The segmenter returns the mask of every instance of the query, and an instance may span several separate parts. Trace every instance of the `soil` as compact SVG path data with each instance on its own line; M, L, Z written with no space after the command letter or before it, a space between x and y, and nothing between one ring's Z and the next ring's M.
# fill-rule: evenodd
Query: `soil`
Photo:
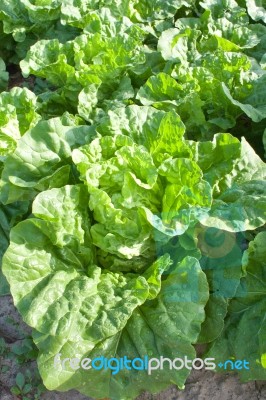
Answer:
M174 386L157 395L153 395L146 393L139 396L137 400L262 400L266 399L266 382L257 382L241 383L236 375L230 373L226 374L215 374L210 371L199 370L201 371L193 371L188 380L184 391L177 390ZM20 343L26 337L30 334L30 329L24 324L14 306L12 300L11 296L2 296L0 299L0 339L3 337L10 347ZM21 400L21 397L12 394L11 389L15 384L15 379L18 372L24 372L26 368L34 371L38 370L35 362L31 362L19 365L12 360L0 356L0 400ZM70 391L66 393L61 393L54 391L47 391L39 396L37 400L93 400L75 391Z
M9 74L8 91L14 87L22 87L26 85L30 90L33 90L34 86L35 77L31 75L27 78L23 78L21 70L19 66L15 64L12 64L7 67L7 71L9 72Z

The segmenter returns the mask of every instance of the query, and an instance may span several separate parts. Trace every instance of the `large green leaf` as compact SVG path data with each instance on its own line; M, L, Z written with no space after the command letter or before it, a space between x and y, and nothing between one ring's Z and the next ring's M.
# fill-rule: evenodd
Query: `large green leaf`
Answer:
M265 344L266 343L265 336L266 329L264 316L266 311L265 293L266 289L265 284L265 254L266 234L263 232L257 235L254 241L250 243L249 248L246 252L243 258L243 264L246 272L246 276L242 280L235 297L230 304L225 322L225 327L222 333L211 346L207 356L214 357L222 363L221 370L226 369L224 363L227 359L236 360L245 360L249 363L248 368L242 368L238 372L243 381L254 380L265 380L266 376L266 372L265 355L266 351ZM233 369L227 366L227 370Z
M261 20L265 23L266 23L266 4L265 0L246 0L247 6L247 10L252 19L256 21Z
M194 236L197 241L197 245L201 252L202 256L200 260L200 264L207 277L210 289L210 297L205 310L206 314L206 318L201 328L201 333L197 342L206 343L214 341L221 333L224 327L224 319L227 313L228 303L235 295L241 279L243 275L242 266L242 255L245 244L245 240L242 234L238 234L211 227L213 228L198 225L194 232Z
M6 206L0 203L0 296L10 294L9 286L4 275L3 275L1 267L2 263L2 258L5 252L9 245L9 238L11 227L15 225L26 213L28 209L28 202L17 202L10 205Z
M36 106L37 99L34 93L25 88L15 87L8 92L2 92L0 95L0 113L1 117L0 128L0 155L4 157L11 153L15 150L18 140L25 132L36 124L40 118L36 111L37 105Z
M42 2L34 2L30 0L3 0L0 5L0 20L3 21L3 26L4 32L8 34L11 33L16 41L21 42L25 40L27 32L32 31L36 34L40 34L45 32L53 25L55 20L58 20L60 15L60 0L50 0Z
M125 328L116 335L96 347L86 355L92 358L102 356L109 358L113 357L122 358L126 355L129 359L149 357L155 357L159 359L162 356L172 359L177 357L185 359L185 355L192 360L195 356L195 351L192 345L199 332L199 327L204 317L204 305L207 299L208 286L204 275L195 259L187 257L184 262L177 264L169 277L163 282L161 291L156 299L146 302L134 311ZM86 385L78 388L82 393L96 397L107 396L113 399L133 399L144 390L148 390L152 393L157 393L167 387L170 381L182 388L190 371L184 369L179 371L171 370L166 362L163 370L154 370L149 376L146 370L122 370L116 375L111 375L111 371L86 371L80 371L80 381L84 381L83 377L87 374ZM70 385L66 382L63 388L67 389ZM92 381L100 383L92 386Z
M266 171L265 164L246 141L243 137L241 142L227 134L219 134L214 137L213 142L191 143L195 149L197 160L199 164L204 172L204 177L214 188L212 208L206 217L203 214L200 220L204 225L211 227L212 226L233 232L239 232L256 228L265 224L266 213L265 192L265 181ZM256 199L256 206L254 206L254 199Z
M265 93L266 80L264 76L258 80L254 86L253 92L245 99L246 103L239 102L239 101L234 99L225 84L223 84L223 88L224 92L234 105L239 107L249 117L255 122L259 122L266 118L266 102ZM262 91L261 93L261 89L263 89Z
M26 322L36 330L34 335L35 341L40 350L39 365L45 384L51 389L60 389L77 388L83 392L101 397L107 394L114 398L132 398L151 384L147 382L146 373L132 375L128 381L128 390L121 385L129 374L111 379L110 371L99 375L99 381L109 382L110 386L106 385L98 385L95 391L89 385L85 387L81 378L84 371L59 370L55 374L53 357L60 353L65 357L69 356L75 347L75 357L83 357L100 353L105 356L113 356L136 355L159 356L161 350L166 349L166 356L184 355L184 347L192 358L195 354L192 345L197 339L201 324L204 319L204 307L208 298L208 286L205 276L196 259L189 258L176 265L161 286L160 276L169 265L169 256L163 256L147 268L144 275L115 273L102 269L95 265L97 261L90 236L90 225L87 203L86 189L82 184L47 191L38 195L34 201L32 212L39 218L32 218L20 223L12 230L10 246L4 257L4 272L10 284L15 303ZM168 373L159 372L162 382L149 378L153 386L151 391L156 392L167 386L171 380L182 387L189 371L178 374L168 371ZM130 338L127 333L131 331L134 325L136 333L140 328L144 333L143 344L133 352L134 335ZM133 311L147 300L145 307ZM155 335L156 339L153 345L149 339ZM162 328L168 326L166 337ZM93 372L88 380L96 378Z
M20 135L22 135L29 129L35 125L40 117L36 112L37 104L36 106L37 99L33 92L32 92L26 88L14 87L8 92L2 92L0 96L0 106L4 108L5 106L11 105L15 107L19 128Z
M72 122L69 120L65 122L64 118L57 118L46 121L40 121L19 140L16 150L5 161L2 177L1 199L5 204L20 200L28 200L33 198L36 192L53 187L59 187L69 182L71 178L71 166L70 164L71 150L89 140L91 133L90 127L84 126L66 125Z
M102 270L94 264L88 229L88 213L86 216L86 197L81 186L71 186L60 189L53 189L38 196L33 205L33 213L42 218L29 220L19 224L12 230L11 245L5 256L4 271L9 280L16 305L27 323L36 329L34 339L40 350L39 367L45 384L51 389L67 390L74 387L86 394L99 398L107 395L112 398L132 399L142 391L148 388L155 393L168 386L171 381L182 387L189 372L184 370L178 373L167 368L163 371L158 370L152 376L147 376L147 371L130 373L124 370L118 375L111 375L111 371L75 371L68 367L64 370L54 371L54 356L60 353L62 357L93 358L99 356L110 357L160 357L162 353L167 357L195 357L195 350L191 344L196 341L204 315L204 309L208 296L208 286L205 276L196 260L192 258L185 259L182 263L175 265L167 279L163 281L160 293L160 276L169 263L167 256L162 257L149 268L142 277L132 274L123 275ZM142 341L136 340L141 330ZM20 255L20 263L16 262L18 251ZM148 298L144 306L136 309ZM96 379L98 385L90 385ZM84 386L84 375L88 376ZM27 231L27 237L22 233Z

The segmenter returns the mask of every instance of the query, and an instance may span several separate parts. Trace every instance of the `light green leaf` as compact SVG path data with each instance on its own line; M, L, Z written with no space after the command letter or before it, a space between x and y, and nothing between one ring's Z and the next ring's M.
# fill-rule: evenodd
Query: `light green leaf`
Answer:
M151 137L149 145L150 151L154 159L159 163L170 156L175 157L191 157L191 151L189 147L186 143L183 137L185 132L185 126L179 116L174 112L170 112L165 114L158 128L157 134L155 137Z
M7 107L11 104L14 108L15 106L16 118L18 122L19 132L19 137L23 135L26 131L33 127L38 121L40 118L36 111L37 105L37 98L34 93L26 88L14 87L8 92L2 92L0 95L0 107Z
M100 85L100 81L99 83L93 83L84 88L79 94L78 99L79 100L78 107L78 114L86 120L89 121L92 114L93 109L95 108L98 102L98 90Z
M162 55L165 60L171 60L177 63L182 63L182 69L189 65L189 63L198 58L200 55L197 50L196 45L196 40L200 32L195 30L192 30L188 28L181 33L179 29L171 28L163 31L159 39L158 44L158 49Z
M255 122L259 122L264 119L266 118L266 106L264 92L262 95L262 99L260 94L260 93L256 94L255 92L255 88L257 88L257 84L253 90L253 94L251 95L246 99L247 103L242 103L237 100L234 99L231 94L227 86L223 83L222 84L222 85L224 92L228 98L234 105L239 107L243 112ZM261 83L265 86L264 81L266 82L265 76L261 79ZM261 99L262 103L260 105ZM249 104L248 102L249 100L250 102ZM255 103L254 105L251 103Z
M126 107L119 107L109 111L98 123L97 130L102 136L122 134L130 137L138 144L144 145L148 149L150 149L156 137L162 121L165 115L165 111L161 111L149 106L139 106L134 104Z
M247 10L249 14L254 21L262 20L265 24L266 22L266 4L265 0L246 0L247 6Z
M174 114L165 114L165 119L161 121L157 142L154 141L154 154L160 145L165 152L165 161L156 169L151 156L144 147L133 144L132 139L123 135L105 136L95 140L89 145L74 151L72 157L88 187L90 198L89 204L97 224L93 226L91 232L94 244L103 251L128 259L142 256L153 257L155 249L151 241L152 232L158 230L166 237L183 233L187 228L190 222L190 218L198 218L197 214L210 207L211 203L211 188L209 184L201 179L202 173L199 167L192 160L183 158L176 158L172 160L170 154L179 156L178 142L181 141L184 129L180 119ZM165 145L161 136L169 134L169 126L173 121L178 122L175 133L177 145L175 147L175 139L171 145ZM181 147L181 151L187 151L185 141Z
M9 203L19 200L27 200L31 198L36 194L36 190L41 191L47 188L64 186L69 181L71 168L70 164L71 150L87 141L90 137L91 131L88 126L66 126L61 119L57 118L46 121L41 121L33 128L24 135L19 141L15 152L6 159L2 175L2 185L1 198L3 203Z
M150 77L143 87L138 91L136 98L140 100L142 104L147 106L152 105L159 108L164 107L164 103L168 109L170 104L174 105L178 105L181 101L182 91L182 86L176 82L176 80L172 78L166 73L160 73L156 76Z

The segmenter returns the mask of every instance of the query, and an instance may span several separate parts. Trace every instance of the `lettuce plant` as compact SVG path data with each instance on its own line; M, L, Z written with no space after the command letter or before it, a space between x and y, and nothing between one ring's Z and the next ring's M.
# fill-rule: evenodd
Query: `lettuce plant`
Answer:
M16 307L32 330L33 339L39 351L38 366L47 389L65 391L73 388L93 398L133 399L145 390L157 393L173 384L183 390L190 368L173 369L166 360L163 369L154 369L150 375L144 368L114 370L110 368L84 369L77 364L81 359L155 359L196 358L195 344L207 344L204 360L215 359L214 369L221 372L227 360L248 360L249 366L238 371L243 381L266 379L265 277L266 167L262 159L265 151L266 87L265 70L266 32L263 2L244 0L160 1L122 0L118 1L44 0L20 0L16 2L3 0L0 6L1 35L4 39L0 54L0 87L5 89L10 62L19 64L24 77L33 76L34 90L16 87L0 93L0 254L2 265L0 292L6 294L10 288Z
M178 373L166 367L147 377L147 371L121 371L115 376L110 370L90 371L55 368L54 359L59 353L62 358L119 358L126 355L132 359L143 356L176 358L186 355L193 359L196 355L193 345L199 341L222 341L224 323L229 299L238 295L240 281L245 275L240 252L231 267L229 277L225 257L236 244L236 233L260 227L265 223L265 165L244 139L242 143L229 134L217 134L211 142L195 142L184 138L185 127L178 115L172 111L160 114L159 122L152 132L143 125L143 133L137 129L109 134L106 121L98 130L105 130L105 135L98 133L96 127L92 137L87 126L67 126L57 119L39 123L20 139L16 150L6 161L2 176L5 180L3 194L12 193L25 200L34 197L31 216L13 228L10 236L10 245L4 256L3 270L10 284L16 306L27 323L34 328L32 336L39 349L38 365L45 384L50 389L67 390L73 388L97 398L105 397L130 399L147 389L155 394L173 382L182 389L189 371L184 369ZM199 235L207 235L213 226L233 241L229 248L216 245L217 255L208 255ZM149 113L148 108L130 106L127 113ZM261 375L265 374L263 364L255 366ZM209 330L209 323L217 318L217 326ZM70 173L75 170L76 183ZM214 317L218 307L222 312ZM37 146L43 149L42 153L36 151ZM218 280L217 270L223 277ZM229 350L231 358L236 354Z

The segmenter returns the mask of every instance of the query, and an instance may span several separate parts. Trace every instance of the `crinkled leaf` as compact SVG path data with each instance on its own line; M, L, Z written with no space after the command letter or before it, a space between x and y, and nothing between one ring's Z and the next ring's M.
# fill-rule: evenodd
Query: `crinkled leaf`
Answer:
M71 152L73 148L84 143L90 137L91 133L90 126L68 126L64 124L63 118L56 118L46 121L41 121L23 136L19 141L15 152L6 159L2 175L2 185L1 198L4 203L8 203L19 200L26 200L32 198L37 191L41 191L50 187L59 187L69 182L71 169L70 162Z
M187 258L181 263L177 264L167 279L162 282L162 288L155 300L146 301L144 305L135 309L124 328L114 335L110 335L110 328L107 338L98 344L94 342L90 348L88 335L86 345L84 339L79 347L75 347L77 358L87 356L92 359L96 357L122 357L126 354L128 358L143 357L147 355L151 357L159 357L163 355L168 358L189 356L192 360L195 356L195 351L191 343L194 343L199 333L200 325L204 318L204 309L208 296L208 285L204 274L201 270L197 261L192 258ZM105 396L112 398L131 399L146 390L156 393L167 387L170 381L182 388L189 371L184 369L178 372L169 370L166 365L164 370L154 371L149 377L146 371L123 370L113 376L110 370L97 371L93 370L87 371L78 370L74 371L67 367L67 371L59 370L55 377L53 357L47 353L47 336L36 332L34 335L36 344L40 348L39 367L45 382L49 382L49 389L67 390L74 387L86 395L92 395L98 398ZM54 354L60 351L63 358L70 356L72 347L70 334L67 338L59 335L50 339ZM115 307L111 312L115 314ZM98 284L99 290L102 284ZM85 386L82 382L86 382Z
M266 22L266 4L265 0L246 0L247 8L247 10L249 14L254 21L262 20L265 24Z
M11 205L6 206L0 203L0 266L2 265L2 258L9 244L9 236L11 227L15 225L22 216L27 212L28 208L28 202L18 202ZM0 269L0 296L3 295L9 294L9 286L4 275L3 274L1 268Z
M227 359L237 360L235 359L246 360L249 364L248 369L244 368L238 371L243 381L254 380L264 380L266 376L265 361L265 334L266 330L264 317L266 312L265 293L265 252L266 236L265 232L261 232L256 237L254 241L250 243L249 248L244 255L243 260L246 275L242 280L235 297L230 304L227 316L225 320L225 327L222 333L211 346L208 352L208 356L218 358L222 363Z

